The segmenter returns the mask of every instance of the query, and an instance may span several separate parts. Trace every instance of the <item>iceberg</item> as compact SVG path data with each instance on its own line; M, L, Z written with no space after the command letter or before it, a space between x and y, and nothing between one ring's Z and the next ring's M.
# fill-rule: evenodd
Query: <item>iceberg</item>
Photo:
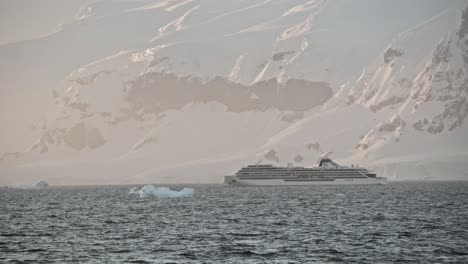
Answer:
M137 194L141 197L144 198L148 197L169 198L192 197L194 193L194 189L192 188L184 188L179 191L169 189L171 188L163 187L156 187L152 185L147 185L138 190L136 187L131 189L130 188L129 195L133 194Z
M34 190L47 189L49 186L47 182L45 181L40 181L38 182L33 184L17 185L9 186L9 188L17 189Z

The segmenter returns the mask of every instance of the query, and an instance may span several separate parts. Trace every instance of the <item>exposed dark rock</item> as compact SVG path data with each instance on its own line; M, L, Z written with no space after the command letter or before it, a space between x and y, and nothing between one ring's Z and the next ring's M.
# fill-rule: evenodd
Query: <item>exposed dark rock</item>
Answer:
M370 106L369 109L374 112L376 112L387 106L393 105L401 103L406 99L401 97L391 96L393 97L390 97L378 102L377 104L373 105Z
M437 121L433 120L432 123L426 131L432 134L436 134L441 133L444 129L444 125L443 121L439 118L437 118Z
M120 111L120 115L116 115L112 120L108 121L104 121L106 124L115 125L129 120L133 118L133 119L138 120L142 120L142 117L137 114L134 110L126 108L121 108Z
M88 113L84 112L80 114L80 119L84 119L92 117L94 115L92 113Z
M424 131L424 126L422 121L420 119L419 121L413 124L413 128L417 130L418 131Z
M332 91L327 83L292 79L288 80L285 84L279 84L275 79L259 82L249 86L230 82L220 77L204 82L197 78L181 77L172 74L148 73L134 81L125 98L130 104L133 111L142 110L146 113L158 114L170 109L179 109L191 102L217 102L225 105L228 111L234 112L257 111L264 111L270 108L274 108L285 111L294 111L299 112L308 110L327 101L332 95ZM252 93L256 94L256 98L251 98Z
M364 150L368 149L368 145L366 144L361 143L359 144L354 148Z
M276 151L272 149L271 150L267 152L264 156L267 160L274 161L277 163L281 162L280 161Z
M468 33L468 5L464 10L462 14L462 19L460 27L458 33L459 38L461 39L465 37Z
M70 81L73 81L80 85L86 85L94 83L97 78L102 75L106 75L111 73L114 71L108 70L104 70L106 71L101 71L91 74L87 76L83 76L83 77L72 80Z
M436 134L441 133L447 125L449 131L451 131L462 125L465 119L468 114L468 104L467 100L465 96L461 96L445 104L445 108L443 112L432 119L431 123L427 129L428 133ZM429 122L425 119L423 123L426 126Z
M49 148L45 145L43 145L40 151L40 155L41 154L47 153L48 149Z
M450 78L450 77L447 72L436 72L434 76L433 75L433 80L434 82L438 82L445 81Z
M162 62L167 61L169 58L165 56L166 57L156 58L155 58L150 62L149 67L152 67L157 65L161 63Z
M87 144L89 148L94 149L104 145L106 142L106 141L99 130L100 129L94 128L92 128L88 130L87 139Z
M439 95L437 98L438 100L443 102L453 99L453 98L454 97L449 94L441 94L443 95Z
M372 90L370 91L364 95L364 100L367 101L373 98L376 93L376 90Z
M402 56L404 53L401 51L396 49L388 48L384 53L384 63L388 63L392 61L394 58Z
M100 116L104 118L108 118L112 116L112 114L108 112L102 112L101 111Z
M284 60L286 55L294 54L294 51L288 51L286 52L278 52L274 54L273 53L272 59L273 61L277 61Z
M299 154L297 154L294 158L294 162L295 162L299 163L303 161L305 159Z
M450 52L450 40L447 44L441 43L438 45L433 53L432 62L433 64L437 65L441 63L447 63L450 59L452 56L452 54Z
M410 88L411 88L411 87L413 84L414 83L410 80L406 78L401 78L403 79L399 80L399 84L401 87Z
M313 143L311 143L307 145L307 149L310 150L312 149L316 151L317 152L319 152L320 148L320 144L317 142Z
M466 117L468 113L468 105L467 101L465 97L462 97L448 104L442 115L444 118L448 120L452 124L448 123L450 132L451 131L461 125Z
M47 133L45 137L46 140L48 144L53 144L55 143L53 138L51 134L49 133Z
M57 120L65 120L70 119L71 116L67 115L63 115L59 117L58 116Z
M70 129L68 130L64 136L64 140L66 144L72 148L77 150L81 150L86 147L87 143L86 136L86 130L85 126L83 122L80 122Z
M288 113L284 114L281 118L282 121L289 122L291 123L301 119L305 116L304 115L302 112L295 112L293 113Z
M80 122L70 129L58 128L46 131L44 133L39 141L32 146L31 150L35 150L42 154L47 152L51 145L60 145L64 143L68 146L76 150L81 150L87 147L94 149L103 146L106 142L99 129L95 128L87 128L83 122Z
M396 116L390 120L382 125L379 129L379 131L390 132L396 131L397 129L401 127L402 128L406 127L406 122L398 116Z
M68 105L70 108L80 110L82 112L86 112L91 106L90 104L79 102L76 102L72 103Z

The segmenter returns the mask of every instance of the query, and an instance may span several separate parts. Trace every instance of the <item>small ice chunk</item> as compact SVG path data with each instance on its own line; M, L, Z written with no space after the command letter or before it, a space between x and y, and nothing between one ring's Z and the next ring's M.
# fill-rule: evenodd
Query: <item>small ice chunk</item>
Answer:
M137 187L133 187L135 188L131 188L129 192L128 191L128 195L137 194L139 194L139 191Z
M156 187L152 185L147 185L138 190L136 187L131 189L130 190L128 194L138 194L143 198L148 197L169 198L190 197L192 197L194 193L194 189L192 188L185 188L179 191L169 189L168 187Z

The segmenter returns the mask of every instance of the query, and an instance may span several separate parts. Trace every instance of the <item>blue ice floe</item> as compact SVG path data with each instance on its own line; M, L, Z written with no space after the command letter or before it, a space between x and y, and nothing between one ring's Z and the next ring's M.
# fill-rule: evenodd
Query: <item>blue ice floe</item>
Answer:
M180 191L172 190L166 187L156 187L152 185L146 185L139 190L135 187L131 189L130 188L129 195L133 194L137 194L141 197L143 198L147 197L170 198L188 197L192 197L194 193L194 189L192 188L184 188Z

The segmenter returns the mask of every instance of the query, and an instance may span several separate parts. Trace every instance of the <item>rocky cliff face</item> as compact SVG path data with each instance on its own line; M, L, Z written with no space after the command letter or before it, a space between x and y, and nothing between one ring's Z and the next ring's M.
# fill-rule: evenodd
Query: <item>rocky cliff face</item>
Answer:
M464 141L460 139L460 135L466 132L468 81L467 41L464 33L466 26L466 17L467 7L460 16L455 14L457 10L450 10L410 31L402 34L384 52L383 63L366 68L360 78L353 84L343 88L342 92L346 94L347 104L357 103L367 108L385 121L378 122L357 144L354 156L360 159L381 160L391 164L391 170L388 165L381 165L380 171L394 177L399 174L397 169L400 162L406 168L406 172L423 177L436 178L435 173L431 173L432 164L448 162L458 174L466 158L465 151L468 147ZM458 147L453 145L456 140L460 140ZM419 39L428 41L422 45ZM447 169L447 174L456 174Z
M463 32L466 23L464 17L467 9L464 10L458 31L454 30L447 36L440 35L437 45L427 47L427 55L422 56L419 65L412 63L416 57L405 58L405 56L413 56L410 50L407 55L403 55L404 51L397 57L393 57L390 64L386 62L374 70L369 70L374 73L370 80L359 80L353 89L348 93L351 98L359 88L363 93L356 101L366 106L373 112L384 111L394 112L398 117L392 116L391 119L376 129L376 132L387 132L405 129L408 122L411 126L409 131L419 133L424 132L432 134L439 134L452 131L461 126L464 122L468 112L468 106L466 100L468 93L468 64L466 58L467 45L465 37L459 32ZM424 31L424 27L432 27L433 23L444 19L443 15L419 29ZM412 64L414 75L409 77L405 68ZM367 137L363 139L363 145L370 145L372 140ZM418 45L415 43L407 42L406 45ZM434 44L438 36L433 35ZM389 50L394 50L390 48L385 52L386 56ZM447 18L452 14L446 13ZM392 45L399 45L398 41Z

